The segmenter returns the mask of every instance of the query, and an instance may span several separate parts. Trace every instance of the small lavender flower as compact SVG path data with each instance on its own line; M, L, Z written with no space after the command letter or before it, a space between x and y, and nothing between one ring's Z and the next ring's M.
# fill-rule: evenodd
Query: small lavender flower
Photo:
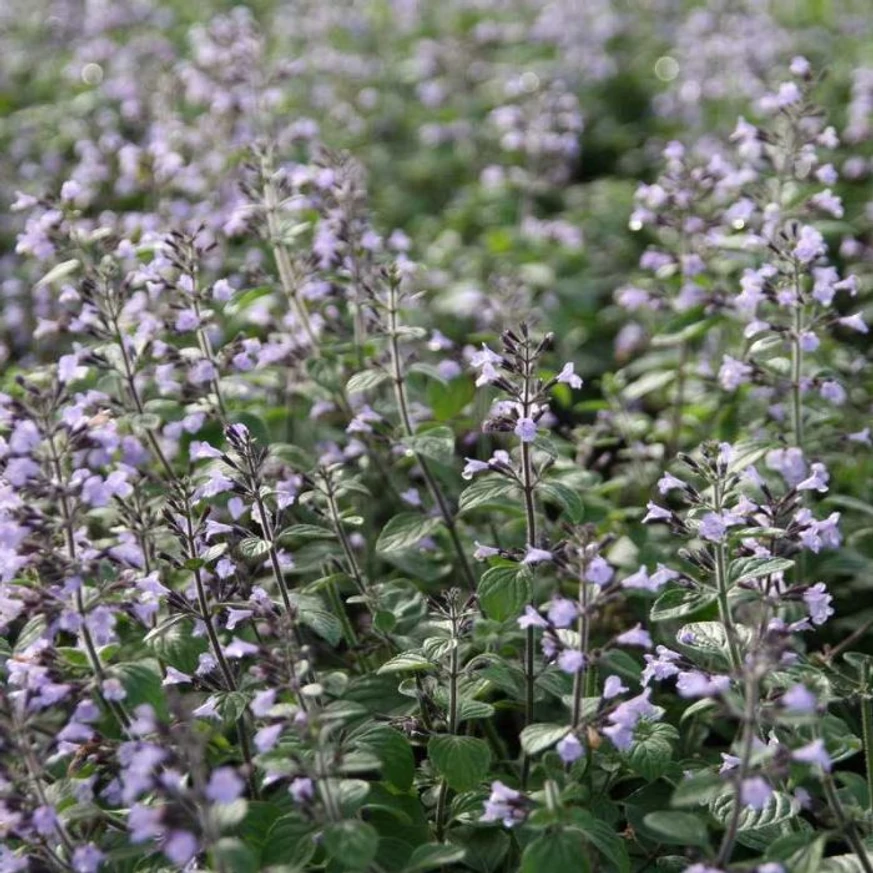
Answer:
M559 741L556 748L561 759L565 764L571 764L580 758L584 753L584 747L575 734L571 733L566 736Z
M755 810L761 810L766 806L773 794L773 789L761 776L754 776L743 780L740 789L740 803Z
M792 759L801 763L816 765L821 768L826 772L830 772L832 765L832 760L828 754L822 739L816 739L811 742L793 751L791 755Z
M485 804L485 810L479 821L491 822L500 821L507 828L511 828L525 820L526 813L521 792L510 788L500 781L493 781L491 787L491 793Z

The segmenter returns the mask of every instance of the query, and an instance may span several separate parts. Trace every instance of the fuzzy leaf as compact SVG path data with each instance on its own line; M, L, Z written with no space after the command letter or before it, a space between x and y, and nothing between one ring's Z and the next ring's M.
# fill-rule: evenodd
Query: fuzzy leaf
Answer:
M486 778L491 758L490 748L485 741L474 737L444 734L432 736L428 744L428 755L435 768L451 787L457 791L467 791L479 785Z
M422 539L432 534L441 526L441 519L411 512L397 515L390 519L381 532L376 544L376 551L384 555L400 552L411 549Z
M540 834L524 848L521 864L521 873L590 873L590 864L581 835L570 830L561 830Z
M522 730L520 737L522 749L529 755L536 755L551 747L568 734L571 726L543 723L529 725Z
M662 843L697 846L705 848L710 843L706 825L698 816L691 813L665 810L659 810L646 815L644 819L644 825L657 836Z
M496 621L504 621L519 616L531 596L530 573L526 567L513 566L509 567L494 567L487 570L480 579L477 588L477 593L480 605L486 616Z
M357 820L349 820L327 825L324 830L324 846L327 853L339 863L343 870L365 870L375 858L379 843L379 835L375 828L365 822Z
M666 621L686 616L698 612L713 603L717 600L717 595L714 591L673 587L665 590L658 596L650 611L650 620L655 621Z
M390 378L387 371L374 369L372 370L363 371L353 375L346 384L346 393L350 395L363 392L377 387Z

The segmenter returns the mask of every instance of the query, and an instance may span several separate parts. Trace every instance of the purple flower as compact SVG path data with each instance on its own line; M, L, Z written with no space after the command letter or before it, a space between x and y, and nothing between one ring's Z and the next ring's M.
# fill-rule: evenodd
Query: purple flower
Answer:
M684 671L679 673L676 687L679 694L684 698L696 698L719 695L728 689L730 684L730 677L722 676L710 677L703 673L696 671Z
M719 382L723 389L727 391L736 391L740 386L749 382L753 371L751 366L728 355L724 355L718 376Z
M479 821L490 822L501 821L506 828L511 828L526 818L521 793L510 788L500 781L494 781L491 786L491 793L484 806L484 812Z
M624 685L619 677L615 675L609 675L604 682L603 698L607 700L627 691L628 687Z
M712 512L708 512L701 518L699 529L699 533L702 538L712 542L722 542L726 534L727 526L723 516Z
M537 431L537 426L532 418L520 418L517 423L514 430L515 435L519 437L523 442L528 443L532 442L536 439Z
M792 751L792 759L801 763L811 764L820 766L826 772L830 772L832 765L832 761L826 750L823 740L819 738L814 740L808 744Z
M657 484L658 491L661 495L665 495L671 490L675 489L684 490L686 487L686 483L669 473L665 473L660 479Z
M614 570L602 556L596 556L589 562L585 575L585 580L601 587L609 583L614 574Z
M868 326L859 312L850 316L839 318L838 323L845 327L863 334L867 334L869 330Z
M283 727L281 724L277 724L265 727L256 732L253 738L255 746L259 753L263 754L275 747L281 734Z
M620 704L609 716L610 725L603 728L603 732L619 750L626 751L631 747L636 726L641 719L651 719L659 712L650 702L651 689L646 688L643 693Z
M199 847L197 839L191 832L184 830L174 830L169 833L162 846L162 852L170 862L180 867L184 867L197 854Z
M674 663L682 658L680 654L659 644L656 649L656 655L645 654L644 658L646 665L641 676L641 683L646 686L652 679L663 680L680 673L680 668Z
M276 689L267 689L267 690L256 692L249 706L254 715L261 718L267 717L275 704L277 692Z
M239 776L233 767L225 766L218 768L212 772L205 792L207 799L214 803L223 805L232 803L242 795L246 784Z
M575 620L578 613L577 606L575 602L566 598L561 597L557 597L552 600L548 610L548 618L552 625L557 628L568 628Z
M259 650L258 646L238 638L234 638L228 645L224 646L224 652L227 657L233 659L237 659L257 654Z
M813 463L811 466L811 475L797 484L795 488L799 491L810 490L815 490L823 493L828 490L829 474L824 464L820 463Z
M653 521L671 520L673 516L672 512L659 506L650 500L647 504L647 515L642 519L643 523L647 523Z
M823 625L834 612L830 604L832 600L832 596L828 593L824 583L820 582L812 586L804 592L803 599L807 607L812 623L816 625Z
M522 563L526 565L552 561L553 557L552 553L546 550L536 548L532 546L528 546L525 556Z
M72 866L75 873L95 873L101 865L105 856L104 853L91 843L77 847L74 851L72 861Z
M500 554L500 549L479 543L478 541L473 541L476 547L473 556L476 560L485 560L488 558L496 556Z
M744 805L756 810L764 809L773 793L772 787L761 776L755 776L743 780L740 789L740 802Z
M801 683L797 683L786 691L781 698L782 705L790 712L809 714L815 712L817 705L817 698L806 686Z
M570 675L574 675L584 669L586 662L585 655L580 651L573 649L564 649L558 656L557 662L558 666L561 671Z
M548 627L548 623L539 613L534 607L529 604L525 606L524 614L518 618L517 623L520 629L526 629L530 627L535 627L544 628Z
M847 396L845 389L837 382L833 380L827 380L821 384L819 391L822 398L839 407L845 403Z
M473 459L467 458L466 463L461 475L463 479L468 480L472 479L475 474L482 472L487 472L490 468L489 463Z
M620 645L637 646L648 649L653 647L653 642L649 633L638 623L635 627L617 636L615 641Z
M802 226L797 242L793 252L794 256L803 264L810 264L826 253L826 247L822 235L814 228L810 226Z
M558 383L564 383L570 385L571 388L578 389L582 387L582 379L574 373L574 365L571 361L565 364L556 378Z
M128 815L127 824L130 834L130 840L134 845L157 837L161 835L163 829L161 824L162 812L161 808L151 807L140 804L133 804Z
M314 796L314 785L312 779L305 777L296 777L289 786L289 791L295 803L303 804L311 800Z
M557 747L557 751L562 761L567 764L571 764L580 758L584 752L584 748L575 734L570 733L558 742Z

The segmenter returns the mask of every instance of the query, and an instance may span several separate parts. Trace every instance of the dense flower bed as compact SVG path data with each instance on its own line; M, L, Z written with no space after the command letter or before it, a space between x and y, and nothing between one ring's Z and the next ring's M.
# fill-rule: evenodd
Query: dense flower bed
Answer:
M0 259L0 873L187 871L573 873L873 873L873 478L868 317L873 258L873 70L866 55L872 21L862 3L638 0L264 0L242 7L174 0L7 0L0 12L0 235L7 244Z

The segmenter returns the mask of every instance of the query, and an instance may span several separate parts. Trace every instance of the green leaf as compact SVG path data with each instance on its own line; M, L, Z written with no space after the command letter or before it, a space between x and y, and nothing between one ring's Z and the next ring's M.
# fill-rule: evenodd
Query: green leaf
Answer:
M866 873L870 866L873 866L873 851L865 852L868 866L864 866L856 854L845 854L831 857L824 859L818 869L818 873Z
M739 841L752 848L763 849L779 834L775 826L796 817L799 807L797 801L789 795L775 790L763 808L757 811L746 805L740 811L737 824ZM735 792L729 792L713 800L709 806L710 813L723 826L727 827L732 819L735 800Z
M495 474L476 478L461 494L459 500L459 513L465 513L473 509L486 507L516 513L521 511L517 504L517 499L521 493L517 485L505 477Z
M530 572L527 567L513 566L509 567L494 567L487 570L480 579L477 588L477 594L481 608L486 616L496 621L505 621L518 616L531 597Z
M417 454L447 466L453 464L455 453L455 437L453 432L449 427L439 426L406 438L402 441L406 446Z
M385 674L411 671L415 672L432 670L437 667L425 657L417 652L409 651L400 654L394 657L379 667L376 674Z
M657 723L641 722L636 729L637 735L633 746L626 754L629 765L638 773L651 782L663 775L669 767L672 757L672 742L678 739L678 733L673 726L665 723Z
M427 362L422 362L418 361L408 366L407 371L411 373L419 373L443 385L448 385L447 381L436 366ZM408 328L411 330L415 330L415 328Z
M331 824L324 829L324 846L327 853L341 864L343 870L365 870L375 858L379 844L379 833L370 825L360 820L350 820Z
M521 873L589 873L591 868L589 859L583 842L579 835L569 830L559 830L541 834L528 844L523 852L521 864Z
M237 551L240 557L249 562L254 563L264 559L270 551L270 544L264 539L257 537L247 537L241 541L237 546Z
M457 863L463 860L466 853L464 847L452 845L433 843L429 843L417 847L411 856L405 869L406 873L416 873L440 868L446 865Z
M303 543L323 539L336 539L336 535L334 531L330 529L311 524L295 524L283 530L277 535L276 539L279 544L293 549Z
M432 736L428 744L428 755L431 762L450 787L457 791L467 791L479 785L487 775L491 759L490 747L485 741L474 737L444 734Z
M162 687L162 681L157 662L144 657L141 661L114 665L110 671L121 681L126 693L124 703L131 711L141 704L147 703L151 705L159 715L164 716L166 712L166 696Z
M660 810L647 814L644 819L644 825L657 836L660 842L673 844L698 846L704 848L709 845L709 837L706 825L699 817L691 813L675 811Z
M730 583L734 585L753 579L765 577L774 573L787 571L794 566L794 560L783 558L761 557L749 557L735 560L730 566L729 573Z
M705 658L717 661L725 665L730 662L730 656L726 629L720 621L693 622L683 626L677 633L677 642L683 649L690 650ZM739 637L744 637L745 629L739 625L734 625L735 631Z
M644 374L625 388L621 393L626 400L633 401L638 400L645 396L668 386L675 380L676 374L674 370L652 370Z
M78 270L81 262L77 259L69 259L56 265L37 281L37 285L48 285L67 278Z
M554 481L548 481L538 486L538 492L544 500L554 502L561 506L570 522L574 524L580 524L584 520L585 512L585 506L578 492L563 483Z
M522 749L529 755L536 755L553 746L570 732L570 726L544 723L527 725L522 731L520 737Z
M216 870L231 870L235 873L258 873L260 868L258 856L239 839L226 837L217 841L211 850L212 864Z
M574 809L571 814L574 829L578 829L616 869L620 873L627 873L630 869L630 860L626 842L616 831L614 825L596 817L586 810Z
M408 790L412 784L415 772L415 761L411 745L404 735L392 728L382 725L373 725L354 735L353 739L357 741L360 745L373 751L380 760L384 779L403 791Z
M661 621L670 620L682 617L698 612L716 601L717 597L716 592L700 589L688 589L676 587L671 587L662 592L651 607L650 616L651 621Z
M707 804L730 788L720 776L710 771L702 771L685 778L678 783L671 798L671 805L675 807L683 807Z
M413 548L422 539L430 535L440 527L442 522L439 518L423 515L419 513L402 513L389 520L382 530L376 544L376 551L384 555L407 550Z
M457 827L452 829L450 839L457 844L464 847L466 854L464 860L465 865L480 873L496 873L500 868L510 846L510 838L504 830L492 828L470 827Z
M374 389L390 378L388 371L372 369L354 374L347 382L345 387L346 394L350 395Z

